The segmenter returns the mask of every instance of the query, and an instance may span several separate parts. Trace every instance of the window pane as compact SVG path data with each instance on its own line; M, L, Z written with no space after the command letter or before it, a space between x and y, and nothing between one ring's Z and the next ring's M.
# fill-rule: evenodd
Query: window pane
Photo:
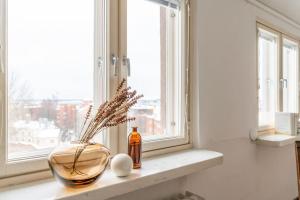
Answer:
M259 64L258 68L259 86L259 127L266 126L274 126L274 121L276 108L277 90L277 48L277 38L272 34L264 31L260 31L260 34L258 44L258 54Z
M299 113L298 112L298 60L298 47L297 43L295 43L287 39L283 39L283 93L283 112Z
M39 154L55 146L62 141L69 141L75 139L81 124L82 116L88 105L92 103L93 95L93 73L94 1L90 0L42 0L8 0L8 7L8 144L8 155L10 159Z
M168 85L168 81L173 78L173 74L177 65L174 61L169 59L174 59L176 49L174 36L176 31L175 25L178 20L178 11L173 11L152 2L137 0L129 0L127 4L127 54L131 61L131 75L128 79L128 84L134 88L140 93L144 94L144 98L130 111L129 116L136 116L136 120L127 127L137 126L140 133L148 138L155 136L167 136L169 127L173 113L167 107L168 97L173 98L171 89ZM171 42L173 46L170 52L168 49ZM167 68L172 64L169 62L173 62L172 69Z

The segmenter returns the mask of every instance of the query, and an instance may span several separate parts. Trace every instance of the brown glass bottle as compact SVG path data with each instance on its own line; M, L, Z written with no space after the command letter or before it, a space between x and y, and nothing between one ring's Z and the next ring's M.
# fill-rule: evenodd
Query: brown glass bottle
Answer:
M128 155L132 158L133 162L133 168L136 169L141 168L141 156L142 144L142 140L141 136L137 131L137 127L132 127L132 131L128 137Z

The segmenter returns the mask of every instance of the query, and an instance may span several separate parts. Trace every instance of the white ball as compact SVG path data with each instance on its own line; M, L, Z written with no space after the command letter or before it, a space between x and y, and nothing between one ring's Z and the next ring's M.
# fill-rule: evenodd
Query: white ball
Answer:
M133 162L130 156L126 154L118 154L114 156L111 162L111 169L115 175L120 177L124 176L128 176L130 173L133 167Z

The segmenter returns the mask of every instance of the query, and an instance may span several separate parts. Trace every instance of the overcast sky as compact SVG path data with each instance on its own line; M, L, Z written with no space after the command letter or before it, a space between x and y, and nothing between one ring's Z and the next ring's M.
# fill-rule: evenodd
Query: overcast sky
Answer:
M20 83L29 85L33 93L33 98L41 99L51 97L53 94L62 99L91 99L93 88L93 41L94 5L92 0L8 0L8 58L9 74L13 73L18 79ZM159 45L159 6L142 0L129 0L128 11L128 53L131 59L132 71L132 76L130 79L130 84L141 93L145 94L145 99L154 99L159 98L160 92L160 66L159 62L160 58Z

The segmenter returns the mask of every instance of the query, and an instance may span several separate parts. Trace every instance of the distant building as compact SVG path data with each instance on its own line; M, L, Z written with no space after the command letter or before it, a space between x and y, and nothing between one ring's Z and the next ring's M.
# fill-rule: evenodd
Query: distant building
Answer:
M146 101L148 100L145 100L141 101L129 111L129 116L133 116L137 119L130 125L135 126L137 126L139 131L143 136L158 135L163 133L162 125L161 124L160 101L158 100L152 100Z
M59 142L59 138L60 130L55 126L53 122L49 121L47 121L49 120L44 118L37 121L33 121L27 122L23 120L16 121L13 125L14 125L14 134L9 134L9 143L14 144L20 144L24 145L31 146L35 149L40 149L52 147L56 146Z
M9 126L9 153L19 150L21 145L22 146L27 149L42 149L56 146L61 141L68 141L77 139L82 122L82 119L88 107L92 103L91 101L77 100L28 100L24 101L17 101L12 107L18 112L13 112L14 115L10 115Z
M76 104L61 104L61 103L57 105L56 110L56 116L55 123L60 129L65 130L75 130L76 124Z

